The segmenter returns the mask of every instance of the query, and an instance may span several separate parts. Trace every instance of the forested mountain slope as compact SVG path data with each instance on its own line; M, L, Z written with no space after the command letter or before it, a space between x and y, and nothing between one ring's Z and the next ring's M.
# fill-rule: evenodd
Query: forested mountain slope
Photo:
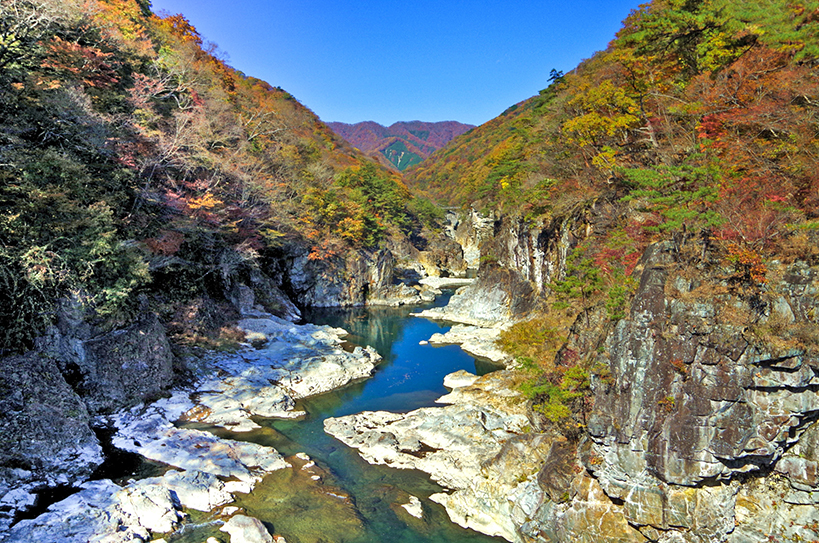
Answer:
M547 299L581 312L605 303L612 321L622 317L638 278L632 275L648 245L665 240L698 245L700 272L715 263L736 284L763 289L767 262L815 261L819 208L819 123L818 114L819 2L772 1L761 4L723 0L656 0L632 12L611 44L567 74L552 71L550 87L460 137L405 174L406 184L450 205L466 206L522 224L508 228L544 232L531 243L562 245L561 265L524 274ZM520 239L485 247L482 257L487 264L525 268L548 248L524 247ZM564 237L552 242L545 241L561 232Z
M766 251L790 236L796 223L813 220L816 210L816 66L818 25L817 2L767 2L761 4L723 0L657 0L632 13L607 50L598 53L567 74L552 72L551 85L536 96L512 107L497 118L460 137L406 174L408 183L453 204L502 209L520 209L529 217L547 216L611 193L640 205L645 221L629 228L628 240L671 232L709 230L717 238Z
M475 126L452 121L434 122L413 121L409 122L397 122L387 127L371 121L352 124L336 122L327 123L329 127L340 136L357 148L368 154L378 153L385 158L396 168L402 171L418 163L435 151L441 148L455 137L468 131Z
M609 46L567 74L553 72L549 88L462 136L404 175L408 184L448 204L471 208L458 231L481 233L479 282L453 297L447 317L456 320L488 315L506 300L503 324L518 321L501 333L501 343L528 376L521 388L531 401L530 419L538 432L559 438L551 443L526 503L541 491L548 495L533 513L521 502L521 540L690 541L804 541L817 539L816 490L817 447L819 403L819 322L816 311L819 271L819 162L819 1L653 0L632 13ZM475 500L462 510L468 521L485 491L476 484Z
M229 287L231 273L263 262L285 246L301 245L318 261L355 249L373 247L390 232L408 232L419 225L406 206L412 199L398 177L375 165L346 143L286 91L232 69L181 14L161 18L150 12L150 2L134 0L3 0L0 11L0 352L30 347L32 338L53 320L54 300L75 295L106 325L126 322L137 310L139 295L160 291L167 301L192 298L196 293Z

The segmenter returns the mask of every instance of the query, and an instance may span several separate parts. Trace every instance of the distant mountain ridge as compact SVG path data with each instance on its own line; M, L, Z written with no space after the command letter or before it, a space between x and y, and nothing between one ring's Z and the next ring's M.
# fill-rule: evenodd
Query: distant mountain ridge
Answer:
M372 120L353 124L338 122L326 123L333 131L361 151L379 158L383 162L401 171L420 162L458 136L473 128L475 126L454 121L431 122L415 121L394 123L387 128Z

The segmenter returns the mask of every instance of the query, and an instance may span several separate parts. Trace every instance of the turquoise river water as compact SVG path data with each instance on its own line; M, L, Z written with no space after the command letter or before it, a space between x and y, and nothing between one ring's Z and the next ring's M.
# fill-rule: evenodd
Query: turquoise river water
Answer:
M334 392L300 402L297 407L307 412L307 416L297 420L259 420L264 428L247 434L237 434L211 429L219 435L275 447L295 467L270 474L254 491L236 504L264 522L270 532L284 536L288 543L447 543L451 542L486 543L504 541L461 528L450 522L444 509L427 498L432 494L443 490L425 474L414 470L403 470L367 464L357 453L323 432L323 419L372 410L402 412L435 405L434 400L447 392L442 383L444 376L460 369L482 374L497 368L466 355L457 345L436 347L418 344L437 332L446 332L448 325L410 316L416 308L366 308L314 310L304 316L310 322L341 327L351 333L347 340L354 345L371 345L384 357L374 376ZM227 534L204 530L209 523L203 517L200 528L173 538L172 543L203 541L206 533L227 542ZM398 505L407 502L410 495L421 498L425 518L416 520ZM307 462L293 455L306 452L317 465L300 469ZM446 294L431 305L444 305L449 298Z

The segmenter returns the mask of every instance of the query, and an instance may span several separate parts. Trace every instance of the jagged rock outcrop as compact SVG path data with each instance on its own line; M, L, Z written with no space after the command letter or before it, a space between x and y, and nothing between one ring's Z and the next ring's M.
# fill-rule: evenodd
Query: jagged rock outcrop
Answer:
M292 246L277 262L278 270L271 270L270 275L282 278L280 288L288 293L293 301L301 307L343 307L367 305L379 305L394 306L419 303L432 300L428 290L417 283L423 277L453 276L464 275L466 271L466 264L462 258L459 245L441 233L427 232L427 237L419 241L424 250L416 248L406 237L398 236L389 240L385 247L377 250L349 251L342 255L325 255L319 258L302 247Z
M79 355L64 362L67 372L78 378L74 386L84 400L92 414L109 412L157 397L173 383L173 355L163 327L154 315L150 315L126 329L115 331L84 341Z
M60 301L55 325L48 328L45 334L36 340L36 351L48 357L72 388L81 397L90 413L94 415L132 406L147 399L156 398L171 386L173 379L173 356L165 328L155 314L146 312L140 315L130 327L104 332L90 324L95 320L92 310L75 298L68 298Z
M23 355L0 358L0 438L2 445L0 456L0 533L7 527L16 511L24 510L34 505L37 492L48 487L77 485L86 480L103 461L103 451L91 426L92 416L158 397L171 383L173 356L162 326L154 316L147 314L127 329L101 333L91 325L82 305L77 299L60 300L56 323L37 342L37 349Z
M474 210L464 213L450 212L448 233L462 248L464 257L470 268L479 269L477 282L455 294L446 308L438 308L425 312L424 316L486 327L510 323L524 318L540 306L548 293L547 286L553 281L565 277L569 250L596 230L604 227L604 217L611 213L610 206L601 200L581 214L552 218L544 222L534 222L507 216L483 216Z
M419 291L397 280L395 272L396 260L391 251L383 249L372 253L364 251L351 251L343 258L315 259L305 252L286 259L286 288L298 304L305 307L343 307L364 305L368 303L379 305L398 305L404 303L421 303Z
M419 315L427 318L445 320L486 327L509 324L524 317L537 307L539 301L537 293L531 283L521 278L518 273L495 266L485 266L476 282L457 290L445 307L425 309Z
M225 297L229 300L243 317L256 317L270 314L294 322L301 320L301 312L272 279L257 269L252 269L249 275L249 284L234 282L229 290L225 293Z
M425 227L418 236L413 236L412 241L408 238L392 238L388 246L402 267L416 270L422 275L430 277L466 277L468 269L468 263L465 259L461 245L450 236L451 232L445 228L443 231L431 230Z
M221 437L203 430L186 427L185 422L200 421L239 433L259 427L250 417L294 417L304 413L294 411L295 400L322 393L370 375L381 358L372 348L357 348L350 352L342 348L344 331L325 326L298 325L271 315L261 318L244 319L238 323L250 336L258 338L259 348L247 346L233 354L211 354L191 363L194 383L156 401L96 419L115 430L111 444L120 449L175 468L161 476L132 481L121 487L108 480L85 482L95 464L69 481L63 472L61 483L73 483L80 491L66 499L51 506L45 514L18 523L7 532L12 510L0 528L0 537L13 542L52 541L82 542L92 540L117 542L154 540L158 534L176 530L184 524L188 509L211 512L234 500L236 493L249 493L272 472L294 468L273 447ZM221 514L232 528L231 539L261 542L267 533L259 522L244 516L232 522L226 518L236 512L223 509ZM0 485L0 505L12 509L24 509L34 501L27 488ZM77 437L66 431L66 436L54 436L54 444L38 444L34 451L56 452L53 463L70 448L63 440ZM84 408L80 398L63 382L61 394L72 398L79 410ZM90 452L87 459L66 458L79 471L95 457ZM314 464L307 455L299 455L298 472ZM83 428L89 432L87 412L83 411ZM31 361L22 356L19 363L31 366ZM46 367L60 377L54 363ZM56 410L68 409L54 400ZM97 452L97 464L102 460Z
M641 280L627 317L612 326L597 318L582 318L573 329L571 342L583 342L582 336L603 338L596 359L608 365L611 373L594 381L594 407L588 419L587 433L576 446L563 450L552 448L526 500L537 505L518 529L523 540L580 541L607 540L632 541L748 541L812 539L819 535L815 514L819 496L816 477L819 406L819 365L816 358L817 332L814 310L818 293L815 270L801 263L785 267L772 262L765 287L745 285L720 265L697 271L680 262L679 246L669 241L649 247L641 263Z
M469 269L476 270L480 267L481 245L484 241L490 240L494 236L495 224L495 218L493 214L485 217L472 208L467 212L457 213L452 211L447 214L447 220L446 229L447 235L461 246L464 259Z
M24 355L0 359L0 412L3 416L0 420L0 464L24 470L34 470L56 483L66 484L76 477L89 474L101 461L101 451L96 438L89 426L90 417L85 405L60 374L54 361L41 353L31 352Z
M90 426L90 417L86 406L61 375L55 361L42 353L31 352L24 355L0 358L0 534L10 525L17 510L23 510L35 504L36 491L48 486L71 485L86 479L103 460L101 447Z
M815 310L819 296L819 273L808 265L769 263L766 283L750 284L727 263L685 258L677 241L650 245L636 271L641 280L626 318L610 322L603 306L589 308L572 327L568 347L590 355L608 371L593 378L594 407L587 421L587 431L577 443L556 440L554 436L542 435L543 445L537 451L513 437L529 455L540 458L538 476L504 493L503 512L514 527L501 534L511 541L723 541L808 540L819 536L815 515L819 497L819 358L819 330ZM493 281L483 283L483 289L463 288L454 298L454 307L442 309L440 315L475 315L510 316L511 298L498 297L491 310L485 306ZM372 421L359 426L371 437L362 441L348 435L344 440L367 451L366 458L397 461L384 431L395 435L400 446L404 433L391 431L395 421ZM453 498L443 498L454 521L488 533L502 533L482 520L482 508ZM514 271L521 278L527 265ZM474 511L461 516L451 511ZM535 411L532 423L541 422ZM373 430L384 439L374 439Z
M671 242L650 246L644 258L644 269L629 317L619 322L606 340L604 357L612 372L610 384L599 384L588 426L591 442L584 461L610 498L624 501L626 519L634 526L665 530L685 530L721 541L734 531L739 475L776 470L791 476L797 485L809 480L813 459L791 460L792 454L785 456L819 415L819 359L815 356L817 331L813 308L819 303L815 271L801 264L770 271L771 280L760 295L742 293L723 280L686 277L676 265L677 247ZM707 503L713 514L698 513L698 503Z

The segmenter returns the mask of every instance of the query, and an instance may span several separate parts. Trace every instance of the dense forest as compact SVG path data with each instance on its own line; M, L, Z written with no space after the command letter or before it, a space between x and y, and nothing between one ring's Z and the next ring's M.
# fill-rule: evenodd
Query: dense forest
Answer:
M53 320L55 299L80 299L103 328L127 322L145 302L160 313L179 301L209 290L221 291L237 270L255 267L288 243L307 246L313 259L330 259L348 250L375 246L387 234L421 228L417 216L436 215L429 203L413 199L397 175L373 163L342 140L288 92L228 67L216 46L206 42L183 15L156 16L146 0L4 0L0 5L0 352L30 348L33 338Z
M450 205L471 206L480 211L520 216L531 224L558 224L580 218L589 226L573 247L566 275L545 285L553 310L543 320L520 325L507 334L506 345L529 363L536 361L552 379L531 389L534 396L551 390L555 417L566 414L562 400L571 401L589 383L585 372L563 377L579 358L555 355L576 315L604 303L611 321L621 318L636 285L634 271L649 244L665 239L697 243L689 261L704 271L727 270L725 280L751 297L763 293L767 262L816 261L819 208L819 139L817 59L819 54L819 2L776 0L754 3L725 0L656 0L633 11L609 46L566 74L553 70L549 86L534 97L513 106L494 119L460 137L405 174L408 185ZM481 257L491 265L493 254ZM568 308L569 318L558 310Z

